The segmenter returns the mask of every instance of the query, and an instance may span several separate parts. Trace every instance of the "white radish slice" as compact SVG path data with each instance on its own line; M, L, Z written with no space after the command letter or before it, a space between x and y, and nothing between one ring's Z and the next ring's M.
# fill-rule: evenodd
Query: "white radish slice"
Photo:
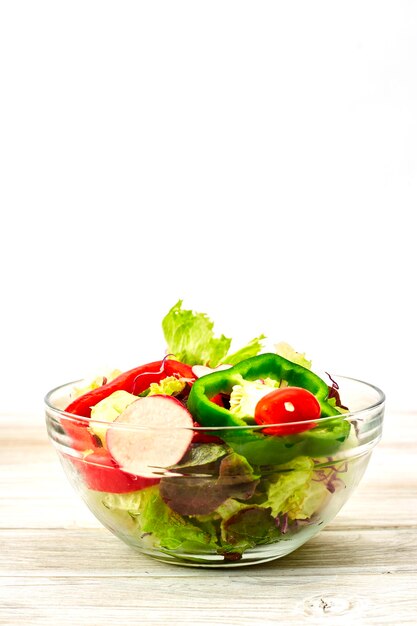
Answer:
M232 365L225 364L221 364L215 368L211 368L207 366L201 365L196 365L192 367L192 371L194 375L198 378L210 374L214 372L223 370L228 369L232 367Z
M162 395L156 395L141 398L129 405L118 417L108 429L106 439L107 447L111 455L122 470L130 474L143 477L162 477L163 469L179 462L184 455L193 438L193 418L186 408L175 398Z

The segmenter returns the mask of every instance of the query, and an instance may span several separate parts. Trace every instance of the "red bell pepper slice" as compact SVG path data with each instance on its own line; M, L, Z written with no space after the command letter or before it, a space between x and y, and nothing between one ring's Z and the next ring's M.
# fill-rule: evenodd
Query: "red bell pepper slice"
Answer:
M147 389L151 383L159 383L163 378L176 374L184 378L195 380L191 367L178 361L166 359L143 365L123 373L108 383L88 392L77 398L66 408L66 412L75 414L79 416L87 417L91 417L91 408L117 390L123 390L133 394L138 395Z
M80 417L91 418L91 408L117 390L123 390L133 394L138 395L147 389L151 383L159 383L163 378L174 375L194 381L195 377L190 366L172 359L164 359L137 367L121 374L110 382L82 395L69 404L65 411ZM64 428L73 441L72 447L77 450L95 449L97 445L94 438L87 429L88 424L83 420L79 420L62 417L61 421Z
M79 472L88 488L96 491L114 493L125 493L139 490L158 483L160 479L133 476L121 470L106 449L99 449L87 455L84 459L69 457Z

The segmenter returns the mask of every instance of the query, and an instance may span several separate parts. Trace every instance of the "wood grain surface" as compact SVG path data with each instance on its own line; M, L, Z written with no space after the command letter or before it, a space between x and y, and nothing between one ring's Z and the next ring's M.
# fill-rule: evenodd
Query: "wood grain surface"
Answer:
M271 624L388 625L417 624L417 412L396 414L387 410L383 440L375 450L362 483L334 521L315 538L285 558L262 565L227 570L186 568L158 562L132 550L100 526L67 482L55 453L47 440L42 416L5 416L0 419L0 625L15 626L94 626L142 624L164 626L169 624L206 626Z

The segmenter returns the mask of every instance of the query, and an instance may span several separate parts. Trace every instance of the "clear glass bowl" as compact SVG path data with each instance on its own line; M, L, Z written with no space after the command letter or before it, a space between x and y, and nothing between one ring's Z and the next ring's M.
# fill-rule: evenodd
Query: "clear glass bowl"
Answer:
M344 377L336 377L340 396L349 411L336 419L344 424L339 439L334 417L320 418L320 424L302 433L284 438L275 436L253 438L254 433L265 433L265 427L194 428L194 438L184 458L177 465L166 468L150 467L146 478L126 474L113 462L106 448L89 456L77 442L91 427L120 429L126 438L157 436L161 442L177 437L180 433L145 429L120 423L96 422L67 413L63 410L70 403L74 382L54 389L45 398L48 433L70 482L99 521L124 542L143 553L162 561L184 565L206 567L231 567L261 563L282 557L297 549L332 521L360 481L368 464L372 450L381 437L385 398L381 390L367 383ZM272 452L264 442L273 439L275 447Z

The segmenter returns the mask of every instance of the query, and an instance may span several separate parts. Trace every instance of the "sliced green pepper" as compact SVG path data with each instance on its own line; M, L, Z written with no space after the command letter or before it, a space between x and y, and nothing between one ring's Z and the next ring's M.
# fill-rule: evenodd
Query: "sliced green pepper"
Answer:
M321 418L340 415L339 411L327 401L329 389L325 381L309 370L278 355L271 353L266 353L242 361L234 367L204 376L195 381L191 390L188 402L188 408L193 416L202 426L213 427L236 427L229 430L220 430L215 433L225 441L238 453L246 457L250 463L260 465L285 463L299 455L319 456L330 454L337 450L349 434L351 424L342 418L338 418L324 422L312 429L296 435L282 436L262 434L225 408L219 406L209 400L220 393L230 394L234 386L240 383L242 377L246 380L255 380L270 378L278 381L284 380L291 386L302 387L314 394L321 406Z

